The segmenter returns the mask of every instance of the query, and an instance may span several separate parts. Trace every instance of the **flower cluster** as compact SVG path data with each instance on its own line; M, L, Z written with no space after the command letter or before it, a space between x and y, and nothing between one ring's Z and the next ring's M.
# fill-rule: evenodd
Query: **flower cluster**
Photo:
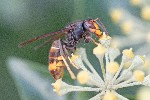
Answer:
M114 37L113 38L112 45L117 47L122 48L130 46L137 45L139 49L139 50L135 51L139 53L141 52L139 51L144 51L143 53L147 55L149 51L150 37L150 23L149 25L150 17L150 4L149 0L130 0L130 4L133 9L128 9L127 6L123 7L119 5L127 3L126 1L122 2L118 2L118 4L110 2L110 17L112 21L117 26L118 26L124 35L123 36L119 35L117 35ZM132 12L137 11L137 14L139 11L138 17ZM134 7L138 7L140 9L138 10L132 10L136 8ZM148 60L150 61L150 56ZM125 40L129 39L128 40L128 41Z
M116 62L116 58L120 55L120 52L118 48L114 48L110 47L111 39L111 37L107 36L104 34L101 40L99 40L101 44L100 44L96 47L93 49L93 53L98 59L100 63L100 68L103 76L100 76L94 68L90 63L87 58L86 52L84 48L79 48L75 54L74 56L73 54L71 60L78 66L80 70L78 74L77 75L77 81L81 84L86 84L87 86L88 87L70 85L60 79L53 83L52 84L54 88L54 92L55 90L59 95L63 95L69 92L78 91L90 91L97 92L97 95L89 99L90 100L102 100L100 99L107 100L129 100L115 91L118 90L116 89L127 87L138 85L150 86L150 75L141 70L145 61L145 56L137 55L133 54L132 48L123 50L122 55L122 60L120 64ZM88 67L87 69L84 64L84 62Z

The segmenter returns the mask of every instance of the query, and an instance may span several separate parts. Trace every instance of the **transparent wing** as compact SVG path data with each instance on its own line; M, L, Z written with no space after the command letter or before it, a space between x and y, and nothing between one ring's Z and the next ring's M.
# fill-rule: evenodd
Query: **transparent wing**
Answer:
M19 49L20 48L35 41L45 38L51 36L55 35L62 36L62 33L63 34L67 33L69 29L66 28L58 31L45 34L31 39L23 42L18 45ZM59 35L60 33L61 35ZM57 38L59 38L58 36Z

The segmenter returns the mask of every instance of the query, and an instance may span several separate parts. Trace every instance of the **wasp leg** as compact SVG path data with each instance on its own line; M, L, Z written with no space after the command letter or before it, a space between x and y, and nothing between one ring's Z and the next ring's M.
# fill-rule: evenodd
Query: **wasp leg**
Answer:
M68 60L69 60L71 65L77 69L79 69L79 67L72 61L66 48L64 44L63 48L66 54L67 54Z
M92 37L88 36L84 38L86 39L85 40L93 42L95 45L99 45L99 43L95 41Z
M68 59L72 65L73 66L77 69L79 69L79 67L73 62L69 56L68 55Z
M74 74L71 70L67 62L63 56L62 57L62 58L64 62L69 73L72 79L76 79L75 75Z
M60 44L59 42L60 53L64 62L69 73L72 79L76 79L75 75L74 74L71 70L66 60L63 55L64 55L64 52L62 48L61 41L59 39Z

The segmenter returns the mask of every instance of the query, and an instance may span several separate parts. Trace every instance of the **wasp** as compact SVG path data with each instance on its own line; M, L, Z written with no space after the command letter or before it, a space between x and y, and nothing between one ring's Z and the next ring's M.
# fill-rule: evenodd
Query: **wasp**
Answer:
M51 74L55 80L57 80L63 77L64 73L64 68L68 68L67 69L71 77L72 78L73 78L74 80L75 76L71 70L68 64L66 59L68 59L73 66L77 68L79 68L71 61L70 57L71 52L73 53L76 48L77 45L81 39L83 39L85 43L93 42L93 43L97 45L98 43L93 39L91 35L94 34L100 39L102 36L103 35L101 29L102 29L107 33L106 29L101 21L100 22L96 21L98 20L98 18L94 20L92 19L88 19L80 21L75 22L70 24L64 28L55 32L52 32L39 36L26 41L19 44L19 47L22 47L37 40L39 40L50 36L53 39L50 39L43 44L37 47L38 48L42 47L45 44L51 42L49 41L53 41L49 53L49 66L48 68ZM60 38L64 36L66 37L64 38Z

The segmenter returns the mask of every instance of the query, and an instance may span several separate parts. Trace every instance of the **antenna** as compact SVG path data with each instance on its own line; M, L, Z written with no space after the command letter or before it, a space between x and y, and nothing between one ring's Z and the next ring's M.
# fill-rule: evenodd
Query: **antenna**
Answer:
M94 21L96 21L100 27L100 28L102 28L102 29L108 35L108 32L106 28L99 18L96 18ZM97 21L97 20L99 20ZM98 22L99 21L99 22Z

